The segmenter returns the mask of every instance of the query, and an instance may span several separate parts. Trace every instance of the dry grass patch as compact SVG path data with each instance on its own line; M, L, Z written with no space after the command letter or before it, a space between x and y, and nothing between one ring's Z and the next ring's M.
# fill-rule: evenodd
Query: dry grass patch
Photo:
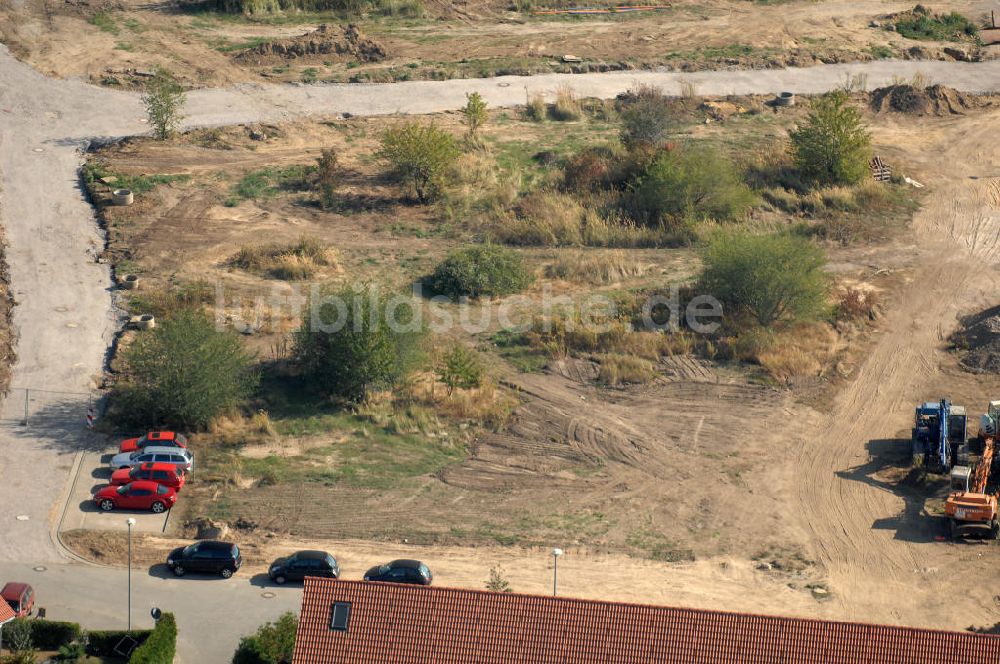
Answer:
M277 431L267 412L262 409L248 417L238 414L232 414L216 417L209 425L209 433L215 442L223 445L232 446L247 444L258 444L277 437Z
M580 101L574 90L570 86L562 85L556 90L556 99L550 110L550 115L554 120L561 121L576 121L582 118L582 109Z
M626 252L618 250L608 252L575 250L561 253L546 268L545 273L548 278L598 285L615 283L627 278L641 276L645 273L647 265L638 262Z
M337 266L336 253L315 239L303 237L297 243L289 245L251 245L242 247L229 261L229 265L246 271L276 279L289 280L299 280L313 277L320 267Z
M822 376L835 359L841 348L842 344L837 333L830 325L823 323L800 324L775 336L771 344L757 353L757 360L770 376L780 381L787 383L803 378L813 378Z
M629 384L641 384L653 380L657 374L656 368L652 362L646 359L629 355L613 354L605 354L594 358L599 362L598 378L601 383L610 386L619 386Z

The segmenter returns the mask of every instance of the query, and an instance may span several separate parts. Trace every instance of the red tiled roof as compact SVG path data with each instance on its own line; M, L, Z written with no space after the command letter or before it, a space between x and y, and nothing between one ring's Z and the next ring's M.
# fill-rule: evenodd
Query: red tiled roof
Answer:
M599 664L953 664L1000 663L1000 637L968 633L631 604L445 588L311 578L306 579L293 664ZM333 603L350 602L350 617L347 632L330 630Z
M0 600L0 625L1 625L16 617L16 615L12 608L8 605L6 601Z

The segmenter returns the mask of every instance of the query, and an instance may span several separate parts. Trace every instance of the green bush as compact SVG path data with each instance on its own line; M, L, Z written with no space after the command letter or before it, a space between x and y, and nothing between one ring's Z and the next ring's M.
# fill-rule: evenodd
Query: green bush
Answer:
M274 623L266 623L259 628L255 634L242 639L232 659L232 664L291 664L294 649L297 626L297 617L294 613L286 612L279 617Z
M868 161L870 154L871 140L860 111L851 105L849 95L843 91L834 91L814 100L805 124L790 133L796 167L804 177L822 184L856 184L868 175Z
M361 401L370 391L392 388L413 368L420 356L420 343L423 333L415 303L402 297L391 302L382 291L374 288L362 291L346 288L337 292L328 293L310 303L309 314L295 336L294 354L306 380L310 381L321 393L351 401ZM390 322L390 312L394 315L395 323Z
M632 148L639 146L656 147L663 143L673 123L667 100L660 89L652 86L641 86L635 90L628 92L626 106L621 112L621 140L627 147Z
M420 202L427 202L437 197L445 184L446 176L460 154L457 144L453 136L431 124L423 126L417 122L409 122L385 130L381 137L381 146L376 156L390 164L394 177L411 187Z
M317 169L316 188L320 195L321 206L325 209L331 209L335 207L337 202L337 191L345 176L344 169L340 166L338 155L334 149L324 149L317 161Z
M185 95L183 89L170 72L161 67L157 67L154 75L149 81L146 92L142 95L141 100L146 110L148 119L154 130L155 137L162 140L172 135L184 116L179 112L185 101Z
M187 429L203 429L215 416L233 407L253 392L258 380L252 357L243 350L241 341L235 333L216 331L214 323L201 313L191 310L183 310L160 324L152 331L142 333L123 353L124 379L115 389L112 398L112 416L120 425Z
M457 344L451 351L444 356L436 372L439 380L447 386L449 395L456 389L473 389L481 386L485 376L485 369L477 353L461 344Z
M712 295L722 303L728 320L734 320L740 315L748 315L763 328L780 321L805 319L816 316L824 310L828 281L823 269L826 260L821 249L806 239L789 234L755 235L738 231L719 234L710 241L703 254L704 265L699 284L701 291Z
M521 254L514 250L497 245L488 244L459 249L451 253L423 283L434 293L454 297L464 296L473 297L507 295L521 291L533 281L533 276L524 264Z
M130 632L123 630L98 630L96 631L87 631L87 645L86 650L87 654L97 657L113 657L119 654L114 650L125 637L131 637L141 646L150 635L153 630L134 630Z
M487 104L477 91L467 95L467 102L462 111L464 117L464 121L468 128L469 136L474 140L477 138L479 129L485 124L488 119L488 115Z
M713 218L720 220L728 220L744 216L755 201L755 197L743 181L735 165L717 150L709 146L692 143L680 148L661 151L635 183L632 192L632 201L637 216L653 224L666 220L697 219Z
M34 619L29 622L33 644L37 647L44 650L55 650L63 645L79 639L83 632L81 627L78 623L70 622L53 621L42 619Z
M129 664L173 664L176 650L177 630L175 619L173 613L165 612L161 616L148 638L132 654L129 660Z

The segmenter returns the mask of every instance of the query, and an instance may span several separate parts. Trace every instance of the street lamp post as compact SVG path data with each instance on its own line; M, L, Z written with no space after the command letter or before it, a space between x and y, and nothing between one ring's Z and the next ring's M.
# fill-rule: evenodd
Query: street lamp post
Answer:
M136 524L136 519L129 517L126 522L128 527L128 609L127 630L131 632L131 575L132 541L132 526Z
M559 557L563 555L563 550L559 548L553 548L552 551L554 567L553 568L553 596L557 596L558 561Z

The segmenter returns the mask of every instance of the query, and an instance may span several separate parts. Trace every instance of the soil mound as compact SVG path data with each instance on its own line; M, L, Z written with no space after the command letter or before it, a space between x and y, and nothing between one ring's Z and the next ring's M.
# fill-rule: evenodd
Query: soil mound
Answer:
M258 64L276 59L292 59L317 55L345 55L364 63L377 62L385 59L386 53L381 45L365 36L358 26L351 24L336 31L323 24L315 30L291 39L268 42L240 52L234 56L236 60L243 63Z
M975 373L1000 373L1000 305L961 320L963 329L956 332L952 340L956 347L966 350L960 362L964 368Z
M943 115L960 114L976 105L974 99L952 88L938 84L923 89L907 84L898 84L874 90L871 95L871 106L874 111L881 113L895 112L918 115Z

